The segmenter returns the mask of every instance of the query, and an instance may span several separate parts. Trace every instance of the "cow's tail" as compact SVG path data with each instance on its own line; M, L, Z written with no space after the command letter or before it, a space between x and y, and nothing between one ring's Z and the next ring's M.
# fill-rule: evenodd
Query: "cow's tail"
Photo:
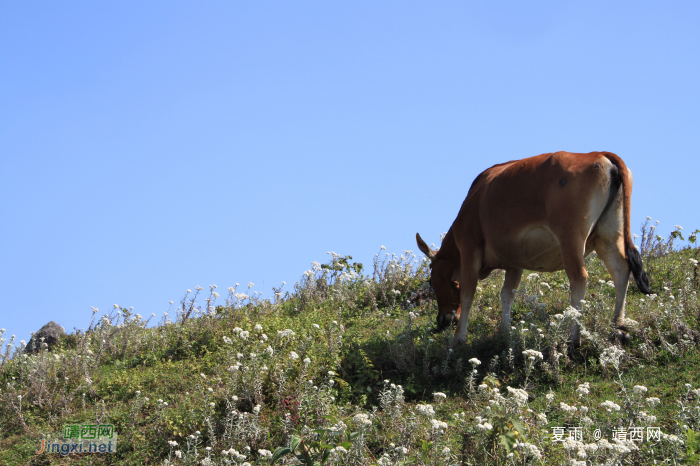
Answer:
M633 243L632 239L630 222L631 214L631 184L630 173L622 159L617 155L610 153L603 153L604 156L614 164L618 171L620 183L623 194L623 208L624 222L623 232L626 258L638 289L645 294L651 294L648 276L643 268L643 264L641 255Z

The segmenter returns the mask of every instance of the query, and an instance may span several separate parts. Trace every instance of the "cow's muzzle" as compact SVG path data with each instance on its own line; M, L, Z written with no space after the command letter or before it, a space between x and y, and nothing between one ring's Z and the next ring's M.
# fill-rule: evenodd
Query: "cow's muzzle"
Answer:
M442 313L437 316L437 324L439 329L443 330L450 326L453 323L457 323L460 317L453 312L448 314L446 313Z

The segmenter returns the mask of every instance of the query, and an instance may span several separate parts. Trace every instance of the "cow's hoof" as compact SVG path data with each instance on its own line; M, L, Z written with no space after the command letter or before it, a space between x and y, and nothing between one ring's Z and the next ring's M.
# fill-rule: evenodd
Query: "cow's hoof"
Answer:
M466 338L457 336L455 336L452 341L451 346L453 348L455 348L465 344L466 340Z
M578 338L570 338L567 342L567 348L569 352L569 354L573 354L573 351L576 350L581 347L581 341L580 337L576 337Z
M626 346L630 344L631 340L631 336L627 331L625 328L619 328L615 330L614 335L615 340L619 342L622 346Z

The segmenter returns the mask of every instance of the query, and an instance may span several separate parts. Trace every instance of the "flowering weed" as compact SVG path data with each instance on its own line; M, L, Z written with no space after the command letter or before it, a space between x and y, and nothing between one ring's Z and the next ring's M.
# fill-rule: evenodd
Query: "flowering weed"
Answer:
M499 337L501 273L496 272L478 286L467 346L450 348L451 332L438 333L434 326L436 308L429 289L427 262L406 250L399 256L379 251L368 273L350 257L330 252L328 264L315 263L288 292L276 287L272 299L264 299L252 284L230 287L223 305L215 285L188 290L177 305L172 302L157 326L130 309L117 306L100 315L95 308L88 330L66 334L55 349L30 354L0 331L0 463L25 464L32 460L29 446L42 433L59 432L64 424L110 421L120 435L119 451L111 456L71 457L71 464L259 465L278 464L365 465L538 464L670 464L696 461L700 450L700 389L695 368L700 364L698 249L673 246L683 239L679 226L667 240L656 236L656 226L645 225L640 248L649 267L654 294L647 297L630 290L627 305L627 326L633 338L625 348L614 340L610 317L615 294L601 261L593 255L586 259L590 285L581 312L569 307L568 282L563 274L526 274L512 306L513 328L508 339ZM574 351L567 346L571 322L580 322L583 345Z

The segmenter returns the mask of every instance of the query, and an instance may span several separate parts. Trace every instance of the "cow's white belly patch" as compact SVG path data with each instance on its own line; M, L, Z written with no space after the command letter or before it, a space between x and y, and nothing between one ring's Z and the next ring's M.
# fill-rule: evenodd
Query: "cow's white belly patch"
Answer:
M532 270L547 271L554 271L563 269L560 245L555 236L545 227L535 227L517 236L510 241L492 245L492 247L487 246L486 257L489 267L500 268L517 267Z

